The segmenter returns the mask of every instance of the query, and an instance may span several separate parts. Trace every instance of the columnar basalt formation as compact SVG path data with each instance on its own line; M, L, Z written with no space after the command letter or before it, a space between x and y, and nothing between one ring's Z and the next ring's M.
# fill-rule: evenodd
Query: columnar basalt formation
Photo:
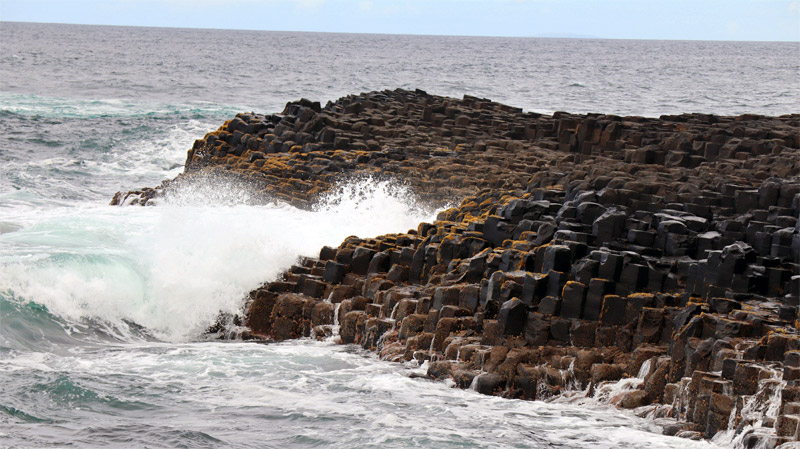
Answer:
M469 96L461 100L399 90L350 96L324 106L305 100L288 104L281 115L241 114L195 144L188 154L184 179L214 173L243 179L266 198L285 200L303 207L348 175L371 174L399 179L432 203L459 200L460 206L441 211L435 221L406 232L365 239L351 236L337 248L324 247L317 258L306 258L250 294L245 319L253 335L276 340L331 335L337 322L341 343L353 343L378 352L384 359L429 361L430 378L452 378L458 386L514 398L547 399L569 390L584 390L617 405L658 418L676 418L664 430L684 436L710 438L722 430L737 431L746 447L797 441L800 434L800 226L800 115L723 117L695 114L654 118L532 113ZM115 195L114 204L147 203L171 187L167 182L161 188ZM624 388L609 388L610 383L626 379Z

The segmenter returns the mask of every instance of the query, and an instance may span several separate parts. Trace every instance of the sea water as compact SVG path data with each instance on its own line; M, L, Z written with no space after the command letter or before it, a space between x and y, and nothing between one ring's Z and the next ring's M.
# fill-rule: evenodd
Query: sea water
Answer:
M686 112L783 114L799 110L797 43L676 42L397 36L161 29L0 23L0 370L0 447L400 447L707 447L711 444L663 436L653 423L607 406L507 400L408 377L426 368L385 362L354 347L304 340L273 344L207 340L203 333L221 313L240 313L245 294L290 266L300 256L315 256L323 245L338 245L344 238L405 231L436 215L398 182L362 180L347 182L308 212L280 203L260 205L223 181L187 185L154 207L110 207L113 192L155 185L180 173L191 142L241 111L280 112L285 102L304 97L325 102L347 94L386 88L421 88L438 95L486 97L530 110L654 115Z

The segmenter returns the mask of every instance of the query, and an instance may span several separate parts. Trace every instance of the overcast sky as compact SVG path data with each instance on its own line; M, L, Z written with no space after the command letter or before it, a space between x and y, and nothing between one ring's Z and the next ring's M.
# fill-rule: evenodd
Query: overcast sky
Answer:
M17 21L233 29L371 33L508 36L586 37L633 39L740 40L800 41L800 0L444 0L0 0L0 21Z

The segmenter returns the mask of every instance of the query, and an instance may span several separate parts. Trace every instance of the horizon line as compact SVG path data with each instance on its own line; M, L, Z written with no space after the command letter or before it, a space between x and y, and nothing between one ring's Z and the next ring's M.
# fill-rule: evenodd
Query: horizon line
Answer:
M559 39L592 40L633 41L661 41L684 42L742 42L765 43L800 43L800 40L734 40L712 39L695 39L687 38L683 39L665 38L630 38L587 36L567 33L562 36L558 36L559 33L544 33L540 35L512 35L448 34L404 33L347 32L337 31L297 30L264 29L232 28L168 26L136 25L106 24L93 23L59 22L15 21L0 20L0 24L6 23L23 24L87 26L163 29L230 31L255 32L296 33L323 34L393 36L440 37L466 37L489 38L536 39Z

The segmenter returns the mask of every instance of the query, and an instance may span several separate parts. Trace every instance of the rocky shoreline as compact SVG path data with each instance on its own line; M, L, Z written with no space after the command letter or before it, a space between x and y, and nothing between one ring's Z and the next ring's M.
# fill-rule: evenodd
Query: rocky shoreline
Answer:
M349 237L338 248L322 247L319 257L302 259L276 280L250 293L244 319L253 337L277 340L330 336L337 325L341 342L361 345L392 361L429 361L428 377L453 379L458 386L513 398L546 399L578 390L656 419L667 418L665 432L692 438L711 438L723 431L743 447L773 447L798 441L800 434L800 138L800 115L723 117L697 113L655 118L531 113L476 97L445 98L418 91L395 90L348 96L324 106L307 100L289 103L281 115L240 114L194 144L187 157L185 173L157 188L115 194L112 205L155 204L160 196L183 181L205 176L233 178L258 201L284 201L305 209L344 178L366 175L398 179L431 205L458 204L414 230L367 239Z

